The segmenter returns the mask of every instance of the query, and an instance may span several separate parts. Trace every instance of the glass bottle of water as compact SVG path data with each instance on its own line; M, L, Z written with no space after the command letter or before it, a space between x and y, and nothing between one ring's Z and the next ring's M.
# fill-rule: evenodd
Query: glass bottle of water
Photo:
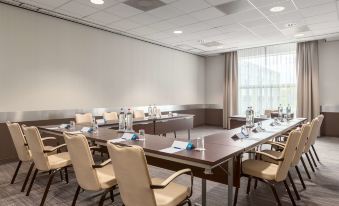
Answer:
M291 107L289 103L286 109L286 114L287 120L290 120L291 118Z
M121 108L119 116L119 131L124 131L125 129L125 113L123 109L124 108Z
M254 125L254 112L252 108L253 107L248 107L246 111L246 127L253 127Z
M154 103L152 114L154 119L155 117L156 119L157 109L157 108L155 104Z
M92 127L93 133L96 133L98 129L98 125L95 118L93 117L92 123Z
M279 120L282 120L283 114L283 108L281 104L279 104L278 111L278 116Z
M151 118L153 117L153 113L152 115L153 111L152 107L153 106L149 105L148 110L148 117Z
M126 130L129 131L133 131L133 115L130 109L129 108L126 116Z

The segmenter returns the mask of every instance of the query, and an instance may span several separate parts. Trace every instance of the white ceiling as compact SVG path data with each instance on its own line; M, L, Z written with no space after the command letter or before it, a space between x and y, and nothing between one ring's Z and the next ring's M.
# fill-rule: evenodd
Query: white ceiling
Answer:
M105 28L127 34L140 39L202 55L210 55L231 50L278 43L325 38L339 35L339 0L161 0L165 5L145 12L123 3L127 0L105 0L104 5L94 5L88 0L11 0L31 5L47 10L60 13L99 25ZM273 13L268 10L275 6L285 6L285 10L278 13ZM210 42L219 42L223 46L206 46ZM297 39L294 35L301 32L306 35ZM297 26L290 28L286 27L286 23L293 23ZM182 30L183 34L174 34L173 30ZM225 6L219 6L226 3L230 3Z

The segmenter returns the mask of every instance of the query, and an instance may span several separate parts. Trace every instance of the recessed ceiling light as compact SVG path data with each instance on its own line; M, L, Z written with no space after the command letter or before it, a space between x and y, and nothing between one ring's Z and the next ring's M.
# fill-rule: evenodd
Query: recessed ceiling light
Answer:
M286 26L285 27L289 28L297 26L297 24L295 23L288 23L284 25Z
M275 6L277 7L273 7L269 10L272 12L280 12L286 9L284 8L286 7L280 6Z
M95 4L100 5L104 4L104 0L90 0L91 3Z
M184 32L180 30L176 30L172 33L177 34L182 34Z
M306 34L302 33L299 33L294 35L296 38L301 37L302 37Z

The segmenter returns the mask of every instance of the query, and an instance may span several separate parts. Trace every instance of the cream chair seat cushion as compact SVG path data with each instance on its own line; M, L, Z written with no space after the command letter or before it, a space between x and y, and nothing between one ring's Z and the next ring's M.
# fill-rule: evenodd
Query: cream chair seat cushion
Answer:
M268 180L274 180L278 170L278 165L263 161L259 160L245 160L242 164L242 171L243 173L251 176L260 178Z
M59 153L51 155L48 156L48 160L51 169L56 169L65 167L71 165L71 162L70 157L68 152L61 152L63 153Z
M101 168L97 168L95 169L97 174L98 180L101 187L103 189L111 188L112 186L117 185L117 180L116 180L112 164L109 164Z
M282 152L278 151L268 150L264 150L261 152L269 154L277 158L279 158L281 156ZM262 160L266 162L277 164L279 164L279 161L277 161L264 155L260 155Z
M189 187L188 187L178 184L171 182L168 186L162 189L153 189L156 201L157 206L174 206L178 205L188 197L190 193L190 191ZM152 184L159 184L164 181L164 179L156 178L151 178Z
M32 155L30 150L28 150L29 160L27 161L31 161L32 159ZM51 150L55 147L49 146L45 146L43 147L47 150ZM47 153L47 155L50 155L57 154L57 151L55 151Z

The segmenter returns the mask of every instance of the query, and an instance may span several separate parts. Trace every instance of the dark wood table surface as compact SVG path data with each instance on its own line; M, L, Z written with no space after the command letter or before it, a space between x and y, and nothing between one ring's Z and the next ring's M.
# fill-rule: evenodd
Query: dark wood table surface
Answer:
M273 120L266 120L262 122L263 126L266 130L265 132L256 133L252 132L248 138L240 139L235 139L231 137L240 132L240 128L233 129L210 135L204 137L205 146L206 150L202 152L194 150L184 150L171 154L160 151L171 146L176 139L153 135L146 134L144 140L133 140L117 143L128 145L140 145L144 150L149 164L163 168L174 170L190 167L193 171L194 175L203 179L203 184L206 184L206 179L229 185L229 194L233 194L233 186L240 187L240 158L241 154L253 148L296 127L305 121L305 118L297 118L288 122L284 122L279 126L269 126ZM123 134L111 128L111 125L99 127L97 132L93 134L89 133L83 133L88 139L105 145L109 140L120 138ZM60 125L39 126L40 132L61 136L64 131L79 131L85 125L78 125L73 129L49 129ZM205 205L206 191L203 190L202 205ZM196 144L196 140L192 140L192 144ZM232 196L229 200L232 201Z

